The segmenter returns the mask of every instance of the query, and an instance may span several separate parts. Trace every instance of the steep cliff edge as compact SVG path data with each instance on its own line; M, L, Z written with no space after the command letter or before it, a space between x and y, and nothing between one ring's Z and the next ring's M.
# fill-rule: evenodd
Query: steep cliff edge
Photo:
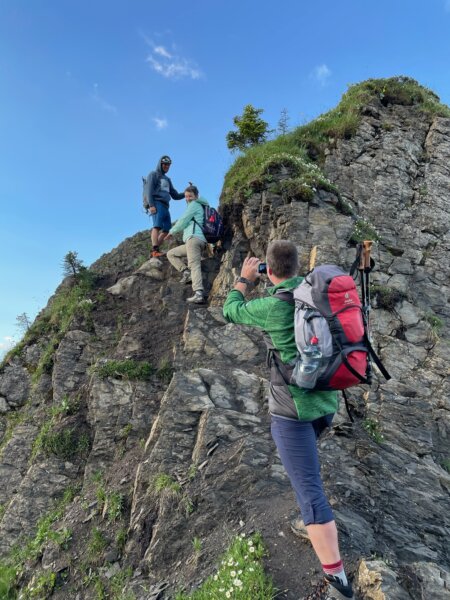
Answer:
M376 238L372 320L375 344L393 379L387 383L380 378L369 390L362 387L350 394L357 422L351 427L342 410L331 432L321 440L323 474L341 532L342 550L363 599L447 598L450 587L449 519L450 469L449 331L450 119L438 111L424 111L424 102L407 102L378 90L365 98L349 131L303 140L307 155L280 149L265 157L258 174L233 186L226 180L221 207L227 223L227 239L222 253L203 262L210 289L210 306L188 310L185 301L188 291L165 261L147 260L149 233L138 233L91 266L92 278L65 281L0 372L0 554L17 572L21 598L171 598L182 588L192 589L213 572L220 556L236 534L260 531L270 554L265 565L283 599L306 596L320 571L309 546L292 538L286 522L296 505L270 438L265 392L264 349L260 332L224 323L220 307L247 252L263 257L270 239L292 239L300 249L303 271L307 268L311 248L317 245L317 262L333 262L349 267L354 258L354 241L366 236Z

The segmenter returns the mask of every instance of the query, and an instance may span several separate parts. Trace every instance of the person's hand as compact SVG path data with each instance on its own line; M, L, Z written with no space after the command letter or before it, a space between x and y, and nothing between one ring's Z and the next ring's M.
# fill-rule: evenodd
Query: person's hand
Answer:
M150 206L150 214L155 214L157 213L157 209L156 206Z
M245 259L242 266L240 275L245 278L252 282L254 282L258 279L259 275L258 270L258 266L261 262L259 258L254 257L250 257Z

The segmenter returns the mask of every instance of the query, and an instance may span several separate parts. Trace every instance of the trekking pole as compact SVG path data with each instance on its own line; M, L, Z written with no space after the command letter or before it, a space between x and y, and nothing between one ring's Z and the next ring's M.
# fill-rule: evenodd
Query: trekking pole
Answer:
M360 272L361 278L362 305L363 311L363 320L367 338L370 343L370 312L371 308L370 291L370 279L369 277L374 263L370 256L373 243L371 240L366 240L361 243L359 250L360 252L360 263L358 268ZM366 378L369 385L372 383L372 366L369 354L368 358Z
M369 276L372 269L371 250L373 243L371 240L366 240L362 242L360 258L360 264L359 268L361 275L361 284L363 307L366 319L368 330L370 325L370 312L371 308L370 297L370 281Z

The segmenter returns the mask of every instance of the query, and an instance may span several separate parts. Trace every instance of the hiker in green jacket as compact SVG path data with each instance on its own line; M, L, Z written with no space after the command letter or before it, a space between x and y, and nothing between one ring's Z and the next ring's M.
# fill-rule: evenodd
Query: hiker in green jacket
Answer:
M170 262L178 271L182 273L181 282L186 283L192 283L192 287L194 295L186 300L192 304L203 304L205 299L201 268L201 261L203 252L207 244L202 228L204 221L204 205L208 206L208 202L203 198L199 197L199 192L197 187L190 183L184 192L185 198L188 205L186 210L169 231L169 235L167 239L171 239L172 235L183 230L183 244L168 251L167 257ZM187 259L187 265L184 259Z
M253 257L244 259L241 275L228 295L223 308L224 317L230 322L258 327L268 335L268 347L273 349L271 365L269 399L269 410L271 414L271 433L297 498L302 518L293 519L291 526L297 535L309 538L324 570L324 581L319 587L326 588L326 599L344 599L353 598L352 588L346 576L339 550L337 529L332 511L323 489L316 441L320 435L331 423L338 406L337 393L308 390L287 384L281 373L279 362L285 365L295 360L297 352L294 329L294 306L273 296L280 289L293 290L303 280L298 275L298 254L294 243L282 239L269 243L266 259L267 276L274 286L268 289L269 297L245 301L245 294L252 289L260 274L258 270L260 259Z

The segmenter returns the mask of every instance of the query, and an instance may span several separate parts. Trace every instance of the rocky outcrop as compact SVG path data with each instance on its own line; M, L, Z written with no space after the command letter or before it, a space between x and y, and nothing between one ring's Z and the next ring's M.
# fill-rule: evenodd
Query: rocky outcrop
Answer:
M123 590L137 598L170 598L181 588L191 589L212 572L234 533L260 530L269 550L266 567L286 600L308 594L320 571L310 548L290 536L287 518L296 510L293 495L270 438L262 334L257 330L225 323L220 308L247 252L263 257L270 239L289 238L299 246L302 270L307 270L313 247L318 261L351 266L355 252L352 240L356 228L369 227L380 236L374 251L372 330L375 345L393 379L387 382L377 376L371 389L358 388L350 394L356 421L352 426L341 409L330 432L320 442L324 479L340 530L342 550L361 598L377 600L447 598L449 587L450 416L448 366L449 266L450 119L425 117L413 107L375 103L368 106L356 134L345 140L330 140L324 163L325 172L340 194L318 188L308 201L284 194L282 182L291 179L290 167L282 166L271 174L271 181L247 198L222 206L229 234L224 249L203 264L210 300L209 307L187 307L185 300L190 291L166 262L146 259L148 234L137 234L91 266L98 279L61 339L54 342L44 328L39 343L32 342L0 372L1 451L0 456L0 552L4 555L35 533L40 518L59 505L53 524L55 531L69 529L72 537L62 547L52 539L43 539L21 578L24 589L37 573L55 573L56 583L51 590L55 598L95 598L95 581L107 587L114 575L123 574ZM51 362L41 362L50 343L57 344ZM193 552L193 538L202 539L201 554ZM264 294L263 283L252 294Z
M2 412L6 412L10 408L17 408L23 406L26 402L28 398L30 390L30 377L28 371L20 364L16 362L12 362L12 364L6 366L0 380L0 398L3 402L2 403L3 408Z

